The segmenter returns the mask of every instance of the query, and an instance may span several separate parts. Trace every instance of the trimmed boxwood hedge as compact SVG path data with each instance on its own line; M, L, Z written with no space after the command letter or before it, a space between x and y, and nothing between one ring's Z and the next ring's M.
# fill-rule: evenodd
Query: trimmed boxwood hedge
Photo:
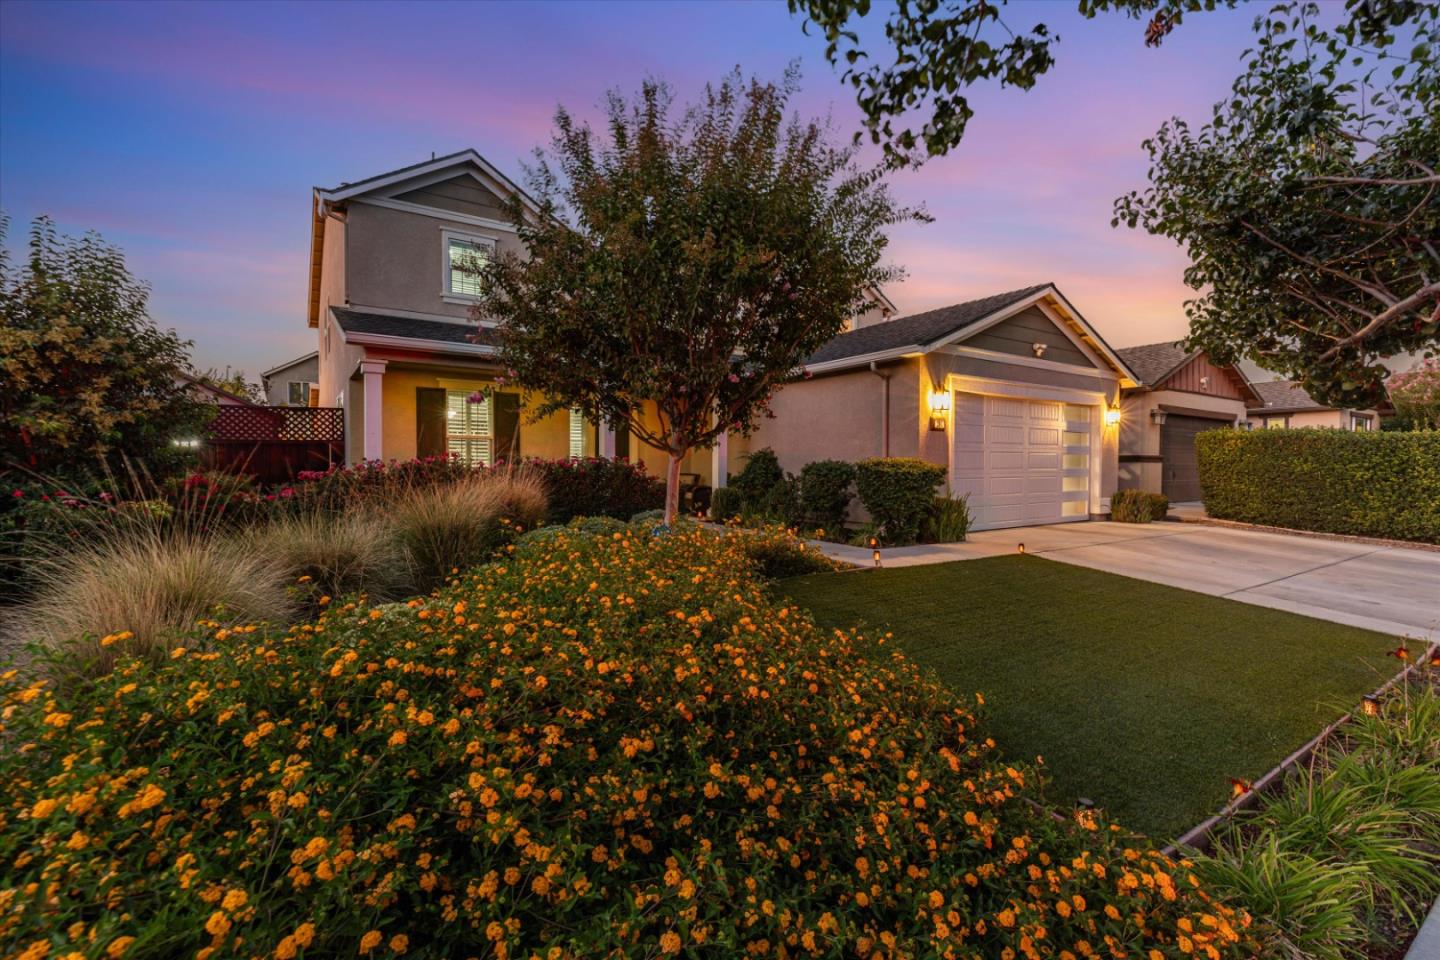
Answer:
M1207 431L1196 437L1200 476L1207 513L1217 518L1321 532L1440 543L1440 432L1354 432L1324 429L1257 430L1253 432Z
M933 509L936 490L946 479L946 468L917 458L892 457L864 459L856 463L856 485L858 496L875 523L880 540L887 545L903 545L916 543L922 524Z

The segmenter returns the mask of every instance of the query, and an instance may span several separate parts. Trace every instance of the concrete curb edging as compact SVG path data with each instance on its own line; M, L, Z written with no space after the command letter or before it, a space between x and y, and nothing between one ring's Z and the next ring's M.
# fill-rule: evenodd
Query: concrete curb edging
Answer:
M1353 717L1347 712L1255 781L1245 793L1229 802L1219 811L1162 849L1164 855L1172 857L1178 856L1183 848L1205 851L1209 848L1213 831L1236 814L1254 805L1265 791L1280 780L1288 771L1311 756L1316 749ZM1429 644L1421 656L1375 690L1371 695L1378 697L1409 678L1411 674L1428 666L1430 660L1440 648L1440 642Z
M1163 522L1167 522L1219 527L1247 531L1290 535L1341 542L1395 548L1404 548L1440 552L1440 544L1433 544L1420 541L1411 541L1331 533L1250 523L1206 516L1198 517L1167 516Z
M1405 956L1405 960L1440 960L1440 898L1437 898Z

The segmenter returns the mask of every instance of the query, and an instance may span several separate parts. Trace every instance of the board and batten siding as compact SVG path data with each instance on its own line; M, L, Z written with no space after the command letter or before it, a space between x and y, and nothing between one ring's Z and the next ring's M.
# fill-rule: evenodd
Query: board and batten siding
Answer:
M1094 369L1094 365L1056 325L1040 310L1033 306L985 330L963 339L964 346L1028 357L1035 357L1033 346L1036 342L1046 344L1043 360Z
M1203 353L1196 356L1165 379L1157 388L1207 395L1243 401L1247 398L1236 381L1233 373L1212 363Z
M394 199L424 206L453 212L499 220L509 220L503 201L473 178L466 176L459 176L396 195Z

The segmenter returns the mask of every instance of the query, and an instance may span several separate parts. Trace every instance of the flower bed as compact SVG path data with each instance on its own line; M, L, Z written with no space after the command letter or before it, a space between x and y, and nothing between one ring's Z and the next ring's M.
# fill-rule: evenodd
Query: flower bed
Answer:
M206 631L156 665L130 660L94 684L62 690L4 675L0 773L8 787L0 819L0 941L49 955L432 957L754 956L1163 957L1249 955L1248 919L1211 900L1186 865L1126 844L1118 830L1087 820L1060 823L1029 802L1036 772L1001 760L967 704L877 639L816 628L804 614L769 599L745 539L684 525L667 534L640 524L590 534L574 528L533 538L430 598L376 607L349 605L281 634L247 627Z

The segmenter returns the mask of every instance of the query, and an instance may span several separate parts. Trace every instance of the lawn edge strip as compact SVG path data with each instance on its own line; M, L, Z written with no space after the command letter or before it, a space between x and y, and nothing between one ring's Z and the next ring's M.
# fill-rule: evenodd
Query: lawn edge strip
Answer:
M1259 778L1243 793L1226 804L1222 809L1162 848L1162 854L1174 858L1186 850L1208 852L1214 830L1236 814L1251 807L1292 768L1306 759L1340 728L1352 719L1352 713L1347 711ZM1405 680L1414 672L1429 665L1431 660L1440 650L1440 640L1428 645L1423 655L1366 696L1380 697Z

